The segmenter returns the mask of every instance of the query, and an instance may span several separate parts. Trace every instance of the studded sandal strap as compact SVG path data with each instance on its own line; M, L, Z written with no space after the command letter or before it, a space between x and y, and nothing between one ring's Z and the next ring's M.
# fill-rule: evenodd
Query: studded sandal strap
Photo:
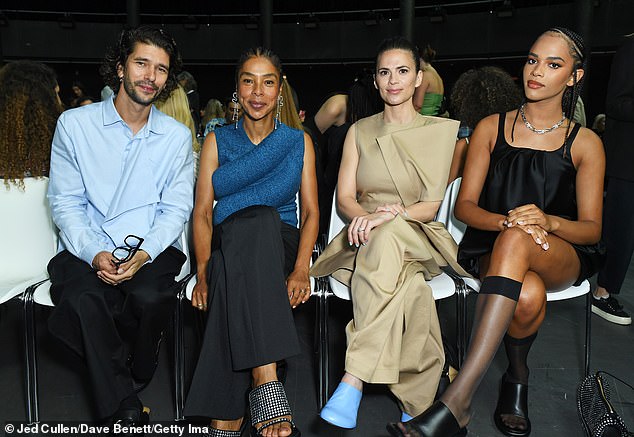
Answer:
M282 416L290 416L291 412L283 385L278 381L272 381L261 385L252 390L249 395L249 400L251 415L251 421L254 428L256 424L279 418L279 420L271 421L260 427L258 431L275 423L288 422L293 426L293 421Z
M238 431L226 430L221 430L214 428L210 427L207 436L212 437L240 437L242 432Z

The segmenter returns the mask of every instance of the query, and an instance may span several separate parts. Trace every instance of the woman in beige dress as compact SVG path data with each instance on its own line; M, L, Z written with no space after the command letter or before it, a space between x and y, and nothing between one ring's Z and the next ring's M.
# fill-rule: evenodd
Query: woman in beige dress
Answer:
M351 223L333 239L311 270L311 275L318 277L331 275L351 288L354 319L346 327L347 341L345 373L339 386L320 414L323 419L339 427L354 428L364 382L388 384L405 414L416 415L428 408L434 398L444 362L440 329L431 289L425 281L441 273L441 267L449 264L459 271L463 270L455 263L457 247L442 224L433 221L444 193L458 127L457 121L419 115L412 104L414 90L422 81L417 47L407 40L397 37L383 41L376 62L375 83L385 104L383 112L359 121L351 127L345 140L337 190L337 208Z

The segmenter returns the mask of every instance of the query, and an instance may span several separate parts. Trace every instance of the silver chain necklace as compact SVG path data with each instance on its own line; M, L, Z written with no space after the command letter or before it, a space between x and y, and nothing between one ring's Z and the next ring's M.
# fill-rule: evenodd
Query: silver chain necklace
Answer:
M524 110L524 104L522 104L519 109L520 114L525 125L528 129L537 134L545 134L554 130L560 127L564 123L565 119L565 115L566 114L562 113L562 119L549 128L543 129L538 129L533 126L527 119Z

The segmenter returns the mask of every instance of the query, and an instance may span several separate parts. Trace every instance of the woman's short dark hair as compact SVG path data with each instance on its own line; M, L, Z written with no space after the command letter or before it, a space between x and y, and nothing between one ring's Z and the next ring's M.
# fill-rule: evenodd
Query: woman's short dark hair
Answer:
M385 52L390 50L394 50L398 49L410 52L417 72L420 70L420 59L419 50L417 46L407 39L401 36L393 36L395 37L385 38L379 46L377 54L375 61L375 70L378 65L378 61L380 56Z
M120 34L117 44L108 50L100 68L100 72L105 84L109 86L116 92L119 90L120 79L118 75L117 66L125 66L127 59L134 50L137 43L142 43L152 45L162 49L169 55L170 61L168 76L165 86L158 98L162 100L168 97L178 84L177 76L181 70L182 66L181 56L175 41L165 29L144 25L139 27L130 29L124 29Z
M267 48L261 47L251 48L242 53L237 63L235 75L236 87L238 82L238 77L243 66L249 59L256 57L262 57L268 59L277 71L278 75L278 81L281 86L282 82L282 65L279 57L271 50Z

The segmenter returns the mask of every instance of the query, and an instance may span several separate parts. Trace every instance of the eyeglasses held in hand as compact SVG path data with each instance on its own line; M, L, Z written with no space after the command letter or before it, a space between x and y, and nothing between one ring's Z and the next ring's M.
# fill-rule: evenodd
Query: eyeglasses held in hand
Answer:
M131 234L126 236L124 240L124 246L119 246L114 249L111 253L114 259L112 260L115 265L118 266L131 260L140 248L140 247L144 240L143 238Z

